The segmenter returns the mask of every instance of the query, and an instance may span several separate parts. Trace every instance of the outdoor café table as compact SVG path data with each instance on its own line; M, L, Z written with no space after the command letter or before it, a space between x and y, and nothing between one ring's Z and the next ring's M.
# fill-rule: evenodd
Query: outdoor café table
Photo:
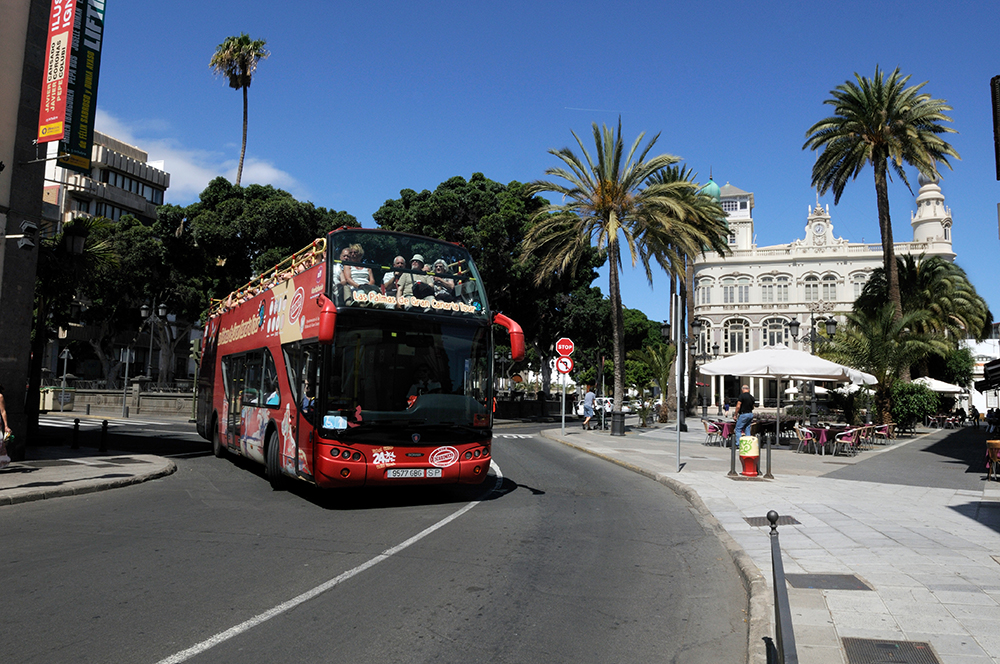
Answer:
M727 420L717 422L722 431L722 437L728 447L731 442L732 436L734 435L736 423L735 421Z
M832 441L832 439L836 434L840 432L840 429L832 429L825 427L804 427L813 434L815 447L819 448L821 455L825 455L825 450L828 440L828 435Z

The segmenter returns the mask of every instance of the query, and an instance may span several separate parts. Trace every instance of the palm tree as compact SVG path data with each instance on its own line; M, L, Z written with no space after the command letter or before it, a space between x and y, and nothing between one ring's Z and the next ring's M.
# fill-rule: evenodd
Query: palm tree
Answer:
M538 259L537 284L564 273L573 274L584 251L595 243L598 249L607 249L609 260L609 283L614 361L614 413L620 413L624 390L624 336L619 274L622 264L621 240L624 240L633 265L640 260L651 285L652 281L651 259L672 275L684 269L684 257L694 255L713 243L702 228L687 221L692 210L681 194L696 188L689 182L655 183L648 178L680 160L669 153L647 158L659 135L654 136L640 151L641 133L626 155L619 121L617 130L592 124L597 159L592 159L579 136L573 133L582 153L579 157L568 148L549 151L567 166L547 169L546 174L562 178L567 184L536 180L526 188L529 195L550 191L563 196L562 205L546 205L534 217L535 222L526 234L522 247L524 254L535 254Z
M265 48L267 42L263 39L253 40L244 32L239 37L229 36L218 46L210 61L210 66L216 74L228 77L230 88L243 91L243 127L242 144L236 180L236 186L240 185L246 146L248 118L248 95L247 90L251 83L259 60L267 58L270 54Z
M955 343L960 339L971 338L982 341L989 332L992 321L992 316L985 301L978 294L961 267L939 256L924 257L907 254L896 258L899 283L904 311L925 311L928 315L925 321L915 328L919 332L945 335ZM876 268L853 306L870 312L878 309L888 299L884 268Z
M883 255L883 266L886 272L889 298L894 305L897 320L903 313L894 249L887 186L888 167L910 188L903 166L908 163L929 178L938 178L938 162L951 167L947 157L960 158L953 147L938 135L956 131L939 123L952 120L944 113L953 109L943 100L934 99L919 90L927 83L906 87L910 76L902 76L897 68L886 79L878 66L872 79L855 74L856 82L848 81L831 91L832 98L823 102L835 108L833 116L823 119L809 128L803 149L821 150L812 170L812 185L822 194L832 189L838 203L848 180L854 179L870 163L873 168Z
M668 420L667 396L671 381L671 371L676 354L676 346L672 344L658 344L629 352L627 358L644 363L653 376L652 381L656 383L661 391L661 405L658 410L660 423Z
M676 182L688 182L693 188L680 192L680 196L687 203L689 210L686 221L702 229L712 246L703 246L699 254L711 250L723 256L731 252L727 240L728 232L726 212L722 208L720 202L710 195L704 192L704 186L697 183L697 174L686 166L674 165L661 170L651 176L649 182L664 184ZM694 256L683 256L685 270L677 276L682 304L677 321L683 320L686 335L691 337L691 325L694 314L694 299L692 291L694 276ZM695 404L697 376L696 371L688 371L687 402L684 407L689 413ZM681 371L692 365L694 347L689 343L686 356L681 358ZM719 223L724 227L720 232ZM670 289L674 291L673 281Z
M923 334L915 331L927 318L927 311L909 311L899 318L895 318L895 307L890 301L885 303L876 311L854 310L846 315L847 325L840 329L832 341L824 345L823 357L862 370L875 376L878 382L875 388L874 401L883 423L891 422L893 385L898 381L902 369L931 353L942 353L945 343L939 336Z

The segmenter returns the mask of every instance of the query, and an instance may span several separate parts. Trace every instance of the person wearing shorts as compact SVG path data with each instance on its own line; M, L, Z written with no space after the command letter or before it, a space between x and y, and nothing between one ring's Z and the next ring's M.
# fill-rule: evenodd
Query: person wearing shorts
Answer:
M583 424L583 428L586 430L590 430L590 419L595 415L594 407L594 403L596 396L591 386L587 385L587 391L584 398L583 405L584 414L585 418Z

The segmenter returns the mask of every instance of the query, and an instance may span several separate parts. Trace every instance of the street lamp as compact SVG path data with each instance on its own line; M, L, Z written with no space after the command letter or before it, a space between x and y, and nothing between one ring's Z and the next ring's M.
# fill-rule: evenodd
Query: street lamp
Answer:
M147 360L147 369L146 374L152 379L151 366L153 347L153 341L155 326L158 323L165 325L168 321L166 320L167 314L167 308L165 304L161 303L157 309L157 315L152 314L152 309L149 305L145 304L140 307L140 313L145 322L150 322L150 343L149 354Z
M810 328L807 334L799 335L801 325L794 317L788 324L790 335L796 341L807 341L810 346L810 353L815 355L816 347L819 343L829 341L817 332L816 324L821 321L817 319L817 314L832 310L833 304L820 301L815 304L810 313ZM818 425L817 399L814 380L809 382L812 394L811 402L810 425L814 427ZM831 315L827 318L823 319L828 337L832 338L835 334L837 326L837 320Z

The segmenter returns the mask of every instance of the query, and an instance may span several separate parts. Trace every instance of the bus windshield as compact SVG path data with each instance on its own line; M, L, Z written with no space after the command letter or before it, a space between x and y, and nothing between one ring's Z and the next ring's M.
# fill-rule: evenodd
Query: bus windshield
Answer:
M368 310L364 312L345 311L338 315L336 340L325 369L326 396L321 405L324 409L320 424L327 436L343 438L345 431L355 433L385 427L406 426L408 430L423 427L455 426L486 427L489 422L487 403L490 393L489 326L477 319L399 316L387 311Z
M428 313L485 319L488 315L482 283L468 251L462 247L451 243L405 234L367 230L342 229L329 234L330 292L338 308L390 309L403 312Z

